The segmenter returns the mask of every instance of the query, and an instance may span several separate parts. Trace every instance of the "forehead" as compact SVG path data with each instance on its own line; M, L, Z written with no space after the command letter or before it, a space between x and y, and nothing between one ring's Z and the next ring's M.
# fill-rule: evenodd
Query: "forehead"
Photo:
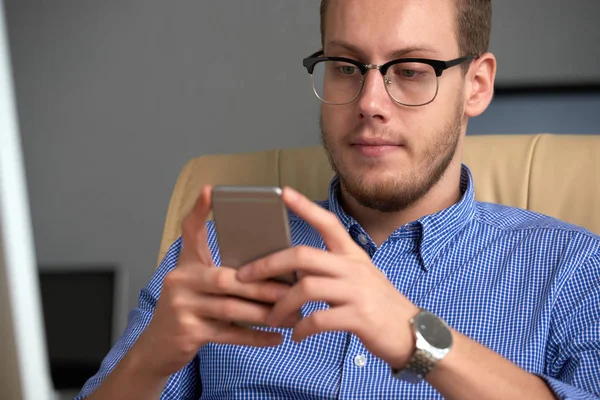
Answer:
M424 56L436 56L444 58L452 58L458 56L458 43L456 37L456 14L455 1L451 0L331 0L326 14L324 43L326 52L334 49L331 43L345 43L360 50L361 56L382 59L395 52L410 48L423 48L427 50L419 51Z

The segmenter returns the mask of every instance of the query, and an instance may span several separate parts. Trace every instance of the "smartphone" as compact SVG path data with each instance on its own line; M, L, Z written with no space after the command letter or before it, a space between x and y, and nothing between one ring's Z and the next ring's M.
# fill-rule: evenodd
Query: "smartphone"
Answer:
M291 247L291 238L289 224L288 212L282 197L282 189L277 187L251 186L214 186L212 192L212 206L213 216L222 266L234 268L238 268L250 262L281 250ZM284 283L293 284L297 282L296 272L277 277L273 279Z

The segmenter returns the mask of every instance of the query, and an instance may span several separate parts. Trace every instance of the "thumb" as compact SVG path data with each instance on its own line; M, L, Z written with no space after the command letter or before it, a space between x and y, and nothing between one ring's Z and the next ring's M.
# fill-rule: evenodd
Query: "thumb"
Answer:
M211 266L213 265L212 255L208 246L206 224L211 208L211 198L212 186L204 186L194 205L189 213L187 214L182 223L182 231L183 249L180 255L179 264L190 262L198 262L204 265Z

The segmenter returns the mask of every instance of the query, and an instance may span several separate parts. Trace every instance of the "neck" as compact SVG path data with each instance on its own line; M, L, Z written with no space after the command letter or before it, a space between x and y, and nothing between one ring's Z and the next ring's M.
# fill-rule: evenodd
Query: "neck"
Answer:
M395 212L383 212L362 206L341 186L340 197L341 204L345 211L356 220L369 235L378 247L397 229L424 216L436 213L453 205L460 201L461 196L460 185L461 163L454 159L440 180L418 201L406 208Z

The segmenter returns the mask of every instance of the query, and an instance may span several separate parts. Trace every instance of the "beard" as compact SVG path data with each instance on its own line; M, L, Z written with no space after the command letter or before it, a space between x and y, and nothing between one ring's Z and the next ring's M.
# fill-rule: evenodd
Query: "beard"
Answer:
M456 107L451 119L428 141L426 149L412 170L400 170L385 174L382 178L375 181L362 173L356 167L342 163L340 157L343 149L332 140L323 127L322 115L319 120L321 131L321 141L326 151L329 162L333 170L338 176L342 188L362 206L382 212L395 212L403 210L414 204L426 195L429 191L443 176L454 157L460 140L464 110L464 105L460 101ZM387 138L398 138L393 132L384 131L380 136Z

